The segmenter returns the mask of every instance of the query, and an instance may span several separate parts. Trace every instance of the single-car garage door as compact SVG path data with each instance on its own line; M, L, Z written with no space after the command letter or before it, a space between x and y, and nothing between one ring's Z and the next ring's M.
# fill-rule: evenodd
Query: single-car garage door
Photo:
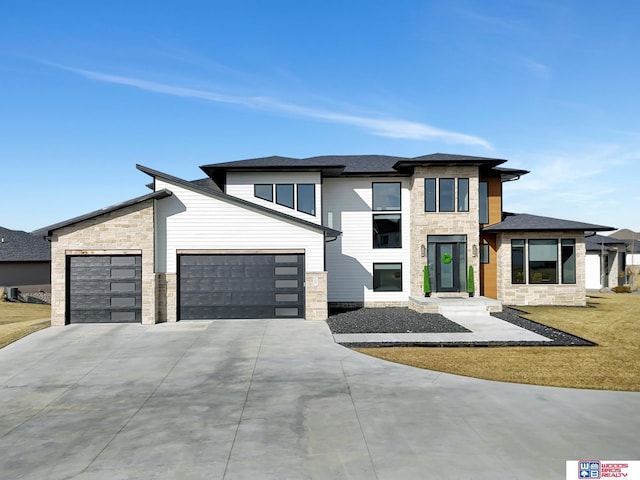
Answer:
M294 253L288 254L183 254L178 256L179 276L178 280L179 304L178 320L196 319L291 318L300 318L304 316L304 254Z
M83 255L67 257L68 287L68 305L67 314L69 323L98 323L141 322L141 255Z

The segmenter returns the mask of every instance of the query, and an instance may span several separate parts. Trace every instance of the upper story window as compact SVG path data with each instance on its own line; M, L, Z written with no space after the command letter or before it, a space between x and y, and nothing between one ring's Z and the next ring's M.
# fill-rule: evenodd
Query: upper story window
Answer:
M401 184L398 182L389 182L385 183L379 182L374 182L372 186L373 206L373 210L380 211L401 211Z
M294 184L276 184L276 203L283 206L294 209Z
M315 215L315 184L297 184L297 210L311 215Z
M273 184L255 184L254 187L254 196L261 199L271 202L273 202Z
M469 178L459 178L457 181L458 186L457 197L457 210L460 212L469 212Z
M469 178L442 178L438 179L434 178L425 178L424 182L424 212L469 212Z
M485 224L489 223L489 217L488 194L488 182L479 182L479 224Z
M297 208L298 211L315 216L316 197L315 192L315 184L297 184L294 189L294 184L275 184L275 203L292 209ZM271 202L274 201L274 184L254 184L254 197Z

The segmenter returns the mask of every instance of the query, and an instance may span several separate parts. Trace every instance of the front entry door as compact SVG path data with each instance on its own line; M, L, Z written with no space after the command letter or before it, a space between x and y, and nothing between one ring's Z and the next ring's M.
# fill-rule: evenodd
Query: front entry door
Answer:
M441 292L456 292L460 291L459 286L458 243L436 243L436 291Z

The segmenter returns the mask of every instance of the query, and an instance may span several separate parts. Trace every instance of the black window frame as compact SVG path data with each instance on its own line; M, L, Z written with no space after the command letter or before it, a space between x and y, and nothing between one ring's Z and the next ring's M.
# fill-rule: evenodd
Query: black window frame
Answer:
M526 243L527 243L525 239L511 239L511 283L518 285L523 285L527 283L526 273L527 273ZM516 265L514 261L514 252L518 250L521 254L521 264L517 265L521 268L521 272L517 272L515 268ZM521 278L517 277L517 273L521 273Z
M273 202L273 184L254 184L254 197L259 198L266 201ZM269 198L262 196L258 194L258 187L269 187L270 193Z
M436 178L424 178L424 211L430 213L437 212L437 205L436 201L437 195Z
M275 203L282 206L289 208L294 209L295 205L295 191L294 184L275 184ZM280 200L281 196L279 190L283 187L291 187L291 205Z
M438 212L449 213L455 212L456 195L455 182L455 178L443 177L439 178L438 185ZM451 195L450 202L446 202L447 209L443 209L443 190L446 195L448 188L444 190L443 185L446 183L451 185Z
M479 224L489 224L489 211L488 188L488 182L484 181L480 181L478 186L479 198L478 210L479 220Z
M560 257L561 279L561 284L577 284L576 257L576 244L575 239L561 239L560 244ZM568 271L571 271L573 275L572 279L567 280L567 269L564 267L567 261L572 261L572 268ZM570 255L565 255L566 252L565 247L570 247L572 251Z
M399 213L394 213L390 212L388 213L376 213L372 215L372 249L402 248L402 215ZM398 228L397 232L398 244L384 244L379 241L380 235L376 233L376 217L397 217L397 222Z
M479 258L481 264L489 264L490 262L490 252L489 243L481 243L480 245Z
M558 252L558 240L556 239L546 238L548 239L528 239L528 246L527 250L528 256L527 261L529 284L535 285L542 284L548 285L559 284L560 275L559 268L560 268L559 261L560 260ZM532 260L531 248L534 241L533 246L538 245L544 245L539 242L552 242L555 247L555 260ZM550 263L555 263L555 267L553 268L554 276L545 277L539 270L547 270L551 269ZM549 265L538 265L534 266L534 263L539 264L544 262ZM537 274L539 273L541 274L539 280ZM547 243L547 246L551 246L551 243Z
M316 214L316 199L315 184L296 184L296 207L297 211L310 215L315 216ZM305 210L300 207L300 197L301 199L300 191L300 187L309 187L312 194L312 210L310 211Z
M372 182L372 211L402 211L402 187L401 182ZM396 209L395 205L389 206L381 206L377 205L376 198L376 185L383 185L388 186L397 185L397 192L398 204Z
M457 202L456 208L458 212L469 212L469 187L470 183L469 178L457 178L457 191L455 195ZM461 195L466 192L466 199L461 197ZM465 185L464 190L462 187L463 183ZM460 207L463 203L464 208Z
M403 292L403 267L402 262L377 262L373 263L372 274L372 288L374 292ZM380 280L380 274L376 275L376 271L378 266L382 266L385 265L396 265L400 268L397 270L399 281L399 289L394 288L392 289L385 288L381 289ZM377 269L380 270L392 270L390 269ZM394 278L396 275L394 272Z

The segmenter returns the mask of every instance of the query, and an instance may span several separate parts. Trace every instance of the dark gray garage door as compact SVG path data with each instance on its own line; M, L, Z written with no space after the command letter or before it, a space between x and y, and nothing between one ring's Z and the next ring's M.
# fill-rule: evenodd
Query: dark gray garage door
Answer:
M141 322L141 255L125 255L109 256L104 256L73 256L67 257L68 284L67 308L68 322L73 323L92 323Z
M208 319L277 318L281 317L300 318L304 316L304 254L247 254L193 255L179 255L179 309L178 316L179 320L198 319Z

